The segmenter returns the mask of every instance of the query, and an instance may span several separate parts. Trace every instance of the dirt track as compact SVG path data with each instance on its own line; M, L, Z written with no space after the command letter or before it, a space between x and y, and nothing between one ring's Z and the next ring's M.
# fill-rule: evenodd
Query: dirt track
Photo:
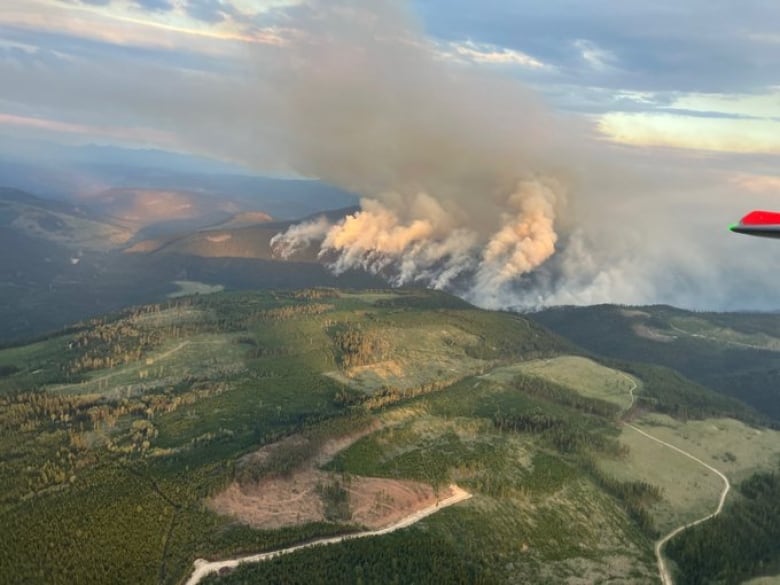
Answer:
M346 540L384 535L412 525L442 509L466 500L472 495L454 484L448 487L453 495L413 513L393 524L381 529L367 531L336 537L319 539L312 542L274 551L220 561L209 562L198 558L194 563L194 571L185 585L196 585L206 576L217 572L224 568L234 568L241 564L248 563L260 562L303 549L342 542Z
M657 541L654 548L660 577L662 585L673 585L673 580L663 555L663 548L668 541L686 529L712 519L721 513L731 485L727 477L720 471L688 452L656 437L640 429L634 425L628 424L627 426L644 436L693 460L719 476L724 481L724 488L720 496L717 508L713 513L689 523L679 526ZM634 390L638 387L636 383L631 377L624 374L626 378L630 380L631 384L629 391L631 398L631 407L635 400Z
M729 480L723 473L691 454L667 442L655 437L633 425L629 424L628 426L637 432L650 439L687 457L698 463L719 476L724 481L724 488L721 494L716 510L712 513L704 517L678 527L670 532L656 543L655 550L661 581L663 585L673 585L673 580L666 564L663 554L663 548L666 543L678 534L688 528L712 519L721 513L725 503L725 500L731 487Z

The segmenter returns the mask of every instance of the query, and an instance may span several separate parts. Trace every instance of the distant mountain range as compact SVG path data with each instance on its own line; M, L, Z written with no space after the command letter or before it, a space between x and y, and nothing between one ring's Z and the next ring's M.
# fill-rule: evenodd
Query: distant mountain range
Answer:
M199 204L219 209L232 205L228 213L259 209L280 220L291 220L324 210L341 208L356 204L356 195L318 181L299 178L263 176L240 166L196 156L150 149L133 149L94 145L78 146L64 146L38 141L16 139L0 146L0 185L10 186L48 198L66 200L76 204L84 203L94 207L105 205L110 209L128 211L133 209L132 202L143 196L144 192L170 193L198 200Z

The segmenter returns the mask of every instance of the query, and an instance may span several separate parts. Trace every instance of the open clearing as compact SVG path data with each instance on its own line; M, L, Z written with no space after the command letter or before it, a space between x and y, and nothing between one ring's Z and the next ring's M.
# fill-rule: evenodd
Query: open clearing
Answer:
M205 295L216 293L224 290L224 286L220 284L214 285L209 284L196 281L177 280L172 282L180 289L166 295L170 298L174 298L196 294Z
M663 488L663 500L650 509L658 529L665 533L682 523L688 523L710 513L722 490L722 481L700 464L655 442L624 426L620 436L620 442L629 447L629 455L619 460L604 459L599 464L603 470L621 480L641 480ZM758 469L774 468L780 460L780 432L767 429L756 429L734 419L710 419L682 422L661 414L649 414L633 422L637 427L658 439L672 444L720 470L734 483L742 480ZM604 399L627 408L631 405L631 387L634 379L622 372L605 367L585 358L566 356L549 360L537 360L496 369L485 377L493 379L510 378L516 371L540 376L571 388L586 396Z
M714 473L692 459L642 435L628 427L623 427L619 441L629 448L628 456L618 459L604 459L599 463L602 470L622 481L641 480L662 488L664 498L650 509L656 527L664 534L683 524L687 524L710 514L723 491L723 481ZM764 429L756 429L734 419L710 419L681 422L664 415L650 414L635 421L637 427L658 440L670 443L723 472L733 482L737 482L759 469L774 468L780 460L780 432ZM496 369L483 377L496 381L507 381L518 372L539 376L568 387L584 395L609 401L627 409L632 405L632 394L636 381L625 373L605 367L589 359L573 356L564 356L548 360L536 360Z
M622 481L643 481L660 487L663 491L663 498L651 507L650 511L655 525L662 533L667 533L679 525L693 521L710 513L721 492L722 486L720 479L698 463L655 442L629 428L624 428L619 441L630 448L629 454L624 458L616 460L604 460L599 464L602 470Z
M119 398L145 391L152 387L177 384L184 377L203 377L224 376L243 370L246 348L237 343L237 335L218 334L196 336L184 341L173 344L169 344L139 361L105 370L92 371L85 381L77 383L53 385L48 388L49 392L72 394L99 394Z
M685 530L714 518L722 513L726 498L731 488L728 478L719 470L687 452L669 443L655 437L633 425L628 425L631 429L659 444L668 448L692 460L716 475L723 483L717 506L713 512L690 522L679 526L657 541L655 545L655 552L658 562L659 572L663 585L673 585L673 579L663 556L663 550L666 543Z
M767 429L756 429L734 419L707 419L682 422L661 414L651 414L643 417L633 423L643 430L662 440L667 441L687 451L723 471L732 482L738 482L760 469L774 469L780 461L780 432ZM627 435L627 431L623 431L621 441Z
M769 576L759 577L743 582L743 585L780 585L780 575L776 576Z
M207 575L218 572L224 569L231 569L245 563L261 562L304 549L342 542L346 540L384 535L409 526L445 508L469 499L471 494L452 484L448 489L448 496L417 510L384 528L317 540L309 543L298 545L275 551L221 561L209 562L198 558L194 563L195 570L187 581L185 585L196 585Z
M522 373L541 377L572 389L585 396L607 401L626 409L632 405L631 390L633 378L624 373L599 364L589 359L577 356L562 356L551 359L523 362L504 367L496 368L484 377L496 381L510 381L515 375Z
M635 424L624 427L620 439L630 450L628 455L620 460L607 460L600 463L602 469L622 480L642 480L663 488L663 499L650 509L655 524L665 535L655 546L661 580L665 585L674 583L662 555L665 543L690 526L709 520L720 513L730 488L729 480L745 477L757 469L775 466L780 456L779 432L763 429L755 429L733 419L708 419L683 423L662 415L652 414L646 416Z
M207 507L220 514L227 515L256 528L271 529L327 520L325 506L321 493L322 487L337 483L347 492L349 517L343 519L370 529L381 529L456 493L450 488L439 492L429 485L418 481L348 475L324 471L318 468L361 438L376 430L378 425L374 424L358 433L327 441L294 471L283 475L269 474L255 482L233 483L226 489L208 500ZM292 436L272 445L266 446L245 459L244 465L261 465L281 451L303 443L302 437Z

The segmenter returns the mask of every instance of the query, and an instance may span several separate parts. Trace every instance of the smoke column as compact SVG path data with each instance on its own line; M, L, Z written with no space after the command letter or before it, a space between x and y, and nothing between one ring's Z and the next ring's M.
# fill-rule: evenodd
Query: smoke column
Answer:
M323 261L339 272L355 266L381 273L393 283L411 283L446 288L481 306L523 308L565 303L665 303L700 309L777 309L780 296L780 257L776 246L727 233L726 227L749 209L778 209L778 155L759 156L626 146L607 142L588 116L553 114L504 70L458 62L458 50L428 38L402 0L312 0L302 4L282 3L264 12L257 26L277 32L264 42L240 44L228 70L193 69L126 57L110 68L102 61L61 59L46 67L19 67L14 60L0 60L4 100L99 126L112 119L126 128L155 128L179 151L219 158L267 174L317 178L362 196L361 211L335 225L324 220L293 228L273 241L282 257L305 245L320 246ZM538 74L554 85L560 78L552 67Z
M546 262L556 251L557 227L564 220L571 177L558 170L564 149L558 122L531 93L514 81L446 60L425 36L401 3L385 0L377 2L312 2L299 7L296 17L297 38L286 49L291 65L273 81L281 92L281 120L286 129L280 144L300 174L316 177L361 195L360 211L332 225L323 220L296 226L272 240L276 253L284 258L313 242L321 241L321 254L337 274L355 267L382 274L395 285L418 283L440 288L457 286L461 293L484 305L493 305L518 278Z

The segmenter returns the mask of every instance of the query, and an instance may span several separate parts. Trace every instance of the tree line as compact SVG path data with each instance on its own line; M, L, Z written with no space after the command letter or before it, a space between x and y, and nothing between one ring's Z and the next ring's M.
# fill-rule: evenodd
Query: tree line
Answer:
M680 585L703 585L713 583L736 584L758 575L776 573L780 567L780 475L776 472L759 472L749 477L738 486L738 497L717 517L707 522L688 529L667 544L666 553L680 569L674 581Z

